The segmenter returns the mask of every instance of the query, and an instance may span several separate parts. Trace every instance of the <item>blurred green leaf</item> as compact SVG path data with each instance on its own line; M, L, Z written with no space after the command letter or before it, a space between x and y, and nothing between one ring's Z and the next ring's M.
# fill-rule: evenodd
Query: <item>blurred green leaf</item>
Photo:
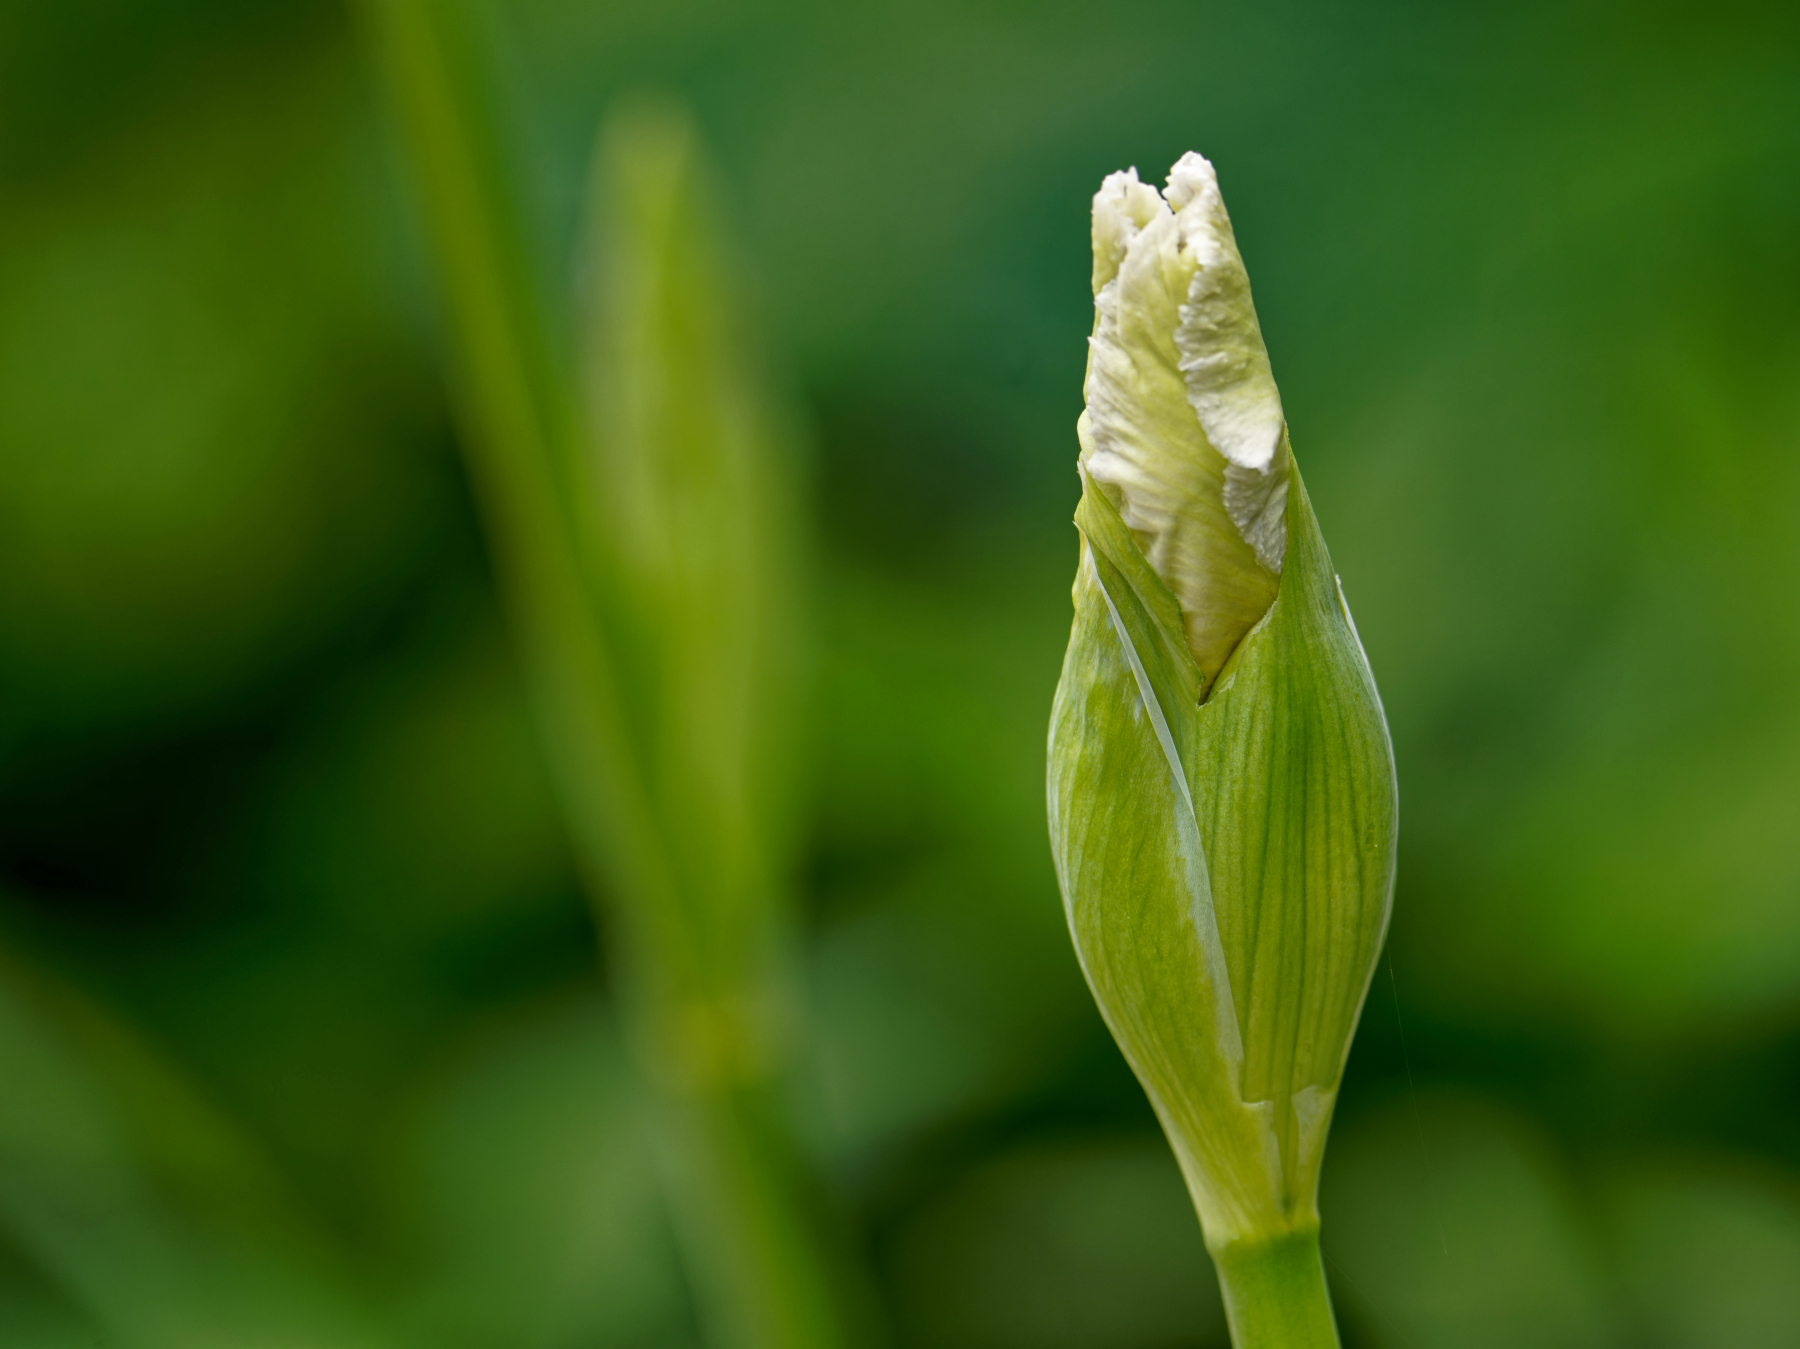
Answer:
M1376 1344L1397 1349L1493 1349L1528 1344L1549 1349L1596 1349L1618 1343L1619 1326L1604 1284L1597 1252L1552 1147L1526 1119L1477 1098L1439 1094L1393 1104L1339 1131L1324 1176L1325 1254L1341 1316Z
M565 835L512 656L492 608L465 602L450 607L408 646L362 668L362 677L329 700L276 775L253 859L254 883L289 907L315 912L404 952L566 904L574 897Z
M561 1349L691 1343L687 1307L664 1209L638 1081L605 1010L590 997L544 1005L482 1030L448 1050L438 1070L402 1105L385 1165L387 1205L402 1253L402 1318L412 1341L424 1346L465 1346L469 1349Z
M496 614L484 596L452 592L377 658L364 660L317 701L259 766L259 777L225 813L185 889L205 919L115 958L117 978L252 1119L342 1200L367 1151L367 1126L442 1034L556 985L594 980L593 922L575 882L566 836L519 679Z
M1178 1169L1160 1142L1097 1138L1074 1143L1023 1145L960 1174L909 1218L896 1239L895 1268L911 1342L956 1349L1077 1349L1103 1345L1121 1349L1229 1344L1218 1288Z
M1793 1173L1737 1160L1671 1158L1615 1168L1604 1190L1606 1230L1640 1343L1667 1349L1773 1349L1800 1341L1800 1182Z
M29 973L15 955L0 957L0 1220L12 1242L118 1343L148 1349L230 1349L248 1344L278 1349L349 1349L382 1343L332 1250L251 1143L133 1035L76 996Z
M8 1245L0 1246L0 1341L24 1349L96 1349L105 1342L100 1328L72 1300Z
M175 107L157 107L38 186L8 189L0 237L0 691L0 755L28 736L129 728L147 718L188 717L237 696L337 634L342 626L394 602L446 525L447 482L419 445L438 419L405 325L403 290L389 270L388 219L367 189L371 131L337 53L304 48L251 81L218 72Z

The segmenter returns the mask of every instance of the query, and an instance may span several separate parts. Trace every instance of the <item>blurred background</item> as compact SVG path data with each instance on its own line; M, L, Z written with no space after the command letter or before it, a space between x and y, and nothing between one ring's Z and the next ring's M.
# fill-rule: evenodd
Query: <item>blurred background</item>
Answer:
M1065 931L1042 819L1043 739L1069 621L1076 420L1090 316L1087 204L1103 173L1131 164L1155 181L1190 147L1218 163L1309 488L1384 694L1400 766L1403 847L1393 930L1352 1057L1324 1173L1325 1252L1349 1346L1792 1347L1800 1323L1800 10L1747 4L901 3L507 0L492 11L544 274L566 301L593 128L618 95L649 86L685 100L706 137L774 379L807 430L813 567L798 961L811 1019L792 1087L804 1145L897 1345L960 1349L1223 1349L1217 1290L1173 1160L1084 989ZM0 13L0 1341L12 1347L426 1345L465 1349L673 1349L700 1343L590 915L527 706L456 442L433 271L377 82L348 15L319 0L19 0Z

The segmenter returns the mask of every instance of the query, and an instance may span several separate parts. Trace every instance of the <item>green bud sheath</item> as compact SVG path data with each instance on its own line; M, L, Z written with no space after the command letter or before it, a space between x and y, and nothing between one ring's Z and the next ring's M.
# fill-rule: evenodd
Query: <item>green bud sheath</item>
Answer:
M1103 1015L1155 1107L1179 1159L1219 1269L1238 1346L1336 1344L1316 1246L1318 1176L1332 1107L1392 904L1397 809L1392 752L1377 692L1293 458L1242 264L1210 164L1187 155L1160 194L1130 173L1111 176L1095 200L1095 322L1081 431L1080 558L1074 588L1075 620L1049 728L1048 800L1052 846L1076 953Z

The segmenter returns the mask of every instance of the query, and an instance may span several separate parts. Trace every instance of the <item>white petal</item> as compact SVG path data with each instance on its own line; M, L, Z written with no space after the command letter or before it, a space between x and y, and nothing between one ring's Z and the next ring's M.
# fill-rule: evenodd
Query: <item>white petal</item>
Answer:
M1225 501L1234 523L1265 566L1278 572L1285 552L1286 455L1280 452L1286 423L1252 300L1250 285L1211 163L1190 151L1170 170L1166 198L1175 211L1183 248L1195 264L1175 335L1189 400L1211 444L1230 462Z
M1135 167L1108 175L1094 199L1092 216L1093 262L1093 290L1096 295L1116 276L1130 243L1142 229L1156 219L1171 214L1162 196L1153 186L1140 182Z
M1274 472L1256 471L1240 484L1230 476L1239 466L1212 445L1192 405L1177 339L1184 299L1189 295L1200 263L1163 198L1129 174L1111 175L1095 198L1096 319L1085 389L1088 404L1079 424L1084 468L1114 503L1153 567L1181 604L1189 646L1204 676L1214 677L1244 634L1266 613L1278 589L1279 538L1269 547L1270 519L1279 531L1286 484Z

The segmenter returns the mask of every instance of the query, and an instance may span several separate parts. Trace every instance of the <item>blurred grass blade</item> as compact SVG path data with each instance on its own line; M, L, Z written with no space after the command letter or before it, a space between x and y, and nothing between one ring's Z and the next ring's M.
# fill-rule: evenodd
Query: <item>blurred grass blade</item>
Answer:
M665 1025L657 1059L691 1077L760 1078L778 1053L785 999L771 986L792 858L792 692L798 676L798 488L790 441L763 396L738 323L731 273L714 225L719 210L694 129L676 104L639 98L610 116L597 141L583 268L591 287L581 350L589 416L581 504L588 564L610 606L634 746L680 902L670 907L656 894L621 892L658 989L641 991L657 1005L689 1008L685 1026ZM749 1036L737 1043L701 1043L695 1035Z
M568 380L559 370L526 245L510 166L499 137L491 82L484 77L470 15L454 0L367 0L363 8L425 211L451 322L464 450L552 762L588 882L666 897L670 885L632 764L609 659L594 620L594 604L578 563L566 488L575 410Z
M534 292L515 193L467 12L429 0L368 0L369 28L398 113L436 247L460 362L466 451L590 894L605 899L627 1011L666 1116L661 1134L689 1261L714 1337L724 1345L803 1349L842 1341L835 1295L796 1184L798 1172L771 1096L785 1003L776 975L784 868L779 690L789 685L792 572L781 559L793 536L781 513L791 496L737 347L718 266L696 206L692 139L666 114L620 127L599 160L609 209L594 247L594 272L609 293L590 331L589 371L597 436L578 437L579 412Z
M205 1102L155 1053L100 1010L29 970L11 953L0 953L0 1222L9 1241L105 1331L108 1343L139 1349L353 1349L382 1343L364 1311L359 1309L337 1257L254 1146Z
M794 1202L799 1171L770 1090L784 1061L795 1004L782 976L790 861L791 690L795 687L798 493L790 442L763 395L738 320L731 272L716 225L720 199L707 177L695 129L676 104L639 98L611 115L596 144L584 270L592 287L582 350L590 430L582 504L587 558L610 608L650 808L666 845L676 897L620 890L618 924L630 944L621 967L646 1061L663 1090L668 1130L665 1160L683 1229L701 1261L702 1293L725 1343L822 1346L840 1340L830 1288L813 1250L808 1217Z

